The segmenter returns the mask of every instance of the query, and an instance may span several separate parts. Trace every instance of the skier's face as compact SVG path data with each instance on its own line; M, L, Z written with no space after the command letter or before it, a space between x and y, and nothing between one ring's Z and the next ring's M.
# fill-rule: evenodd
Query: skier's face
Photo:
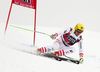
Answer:
M78 36L82 33L75 31L75 35Z

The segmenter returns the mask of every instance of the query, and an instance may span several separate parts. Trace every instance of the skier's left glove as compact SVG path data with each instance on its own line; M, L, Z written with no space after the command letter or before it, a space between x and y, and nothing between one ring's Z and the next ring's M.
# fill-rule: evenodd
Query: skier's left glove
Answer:
M84 60L82 56L81 55L79 60L81 64L82 62L83 64L83 60Z
M56 39L57 36L53 34L49 36L53 39Z

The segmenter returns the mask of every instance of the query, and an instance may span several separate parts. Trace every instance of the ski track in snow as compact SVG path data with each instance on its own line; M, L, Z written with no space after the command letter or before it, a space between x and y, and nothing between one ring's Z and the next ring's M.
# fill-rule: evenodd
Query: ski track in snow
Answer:
M99 48L100 33L98 32L94 32L94 33L90 31L85 31L83 35L84 39L84 63L79 65L74 64L72 63L61 61L61 62L47 58L42 57L38 56L23 52L12 49L13 48L23 49L24 48L29 48L28 46L33 45L32 44L32 37L33 33L17 29L9 27L5 37L3 34L4 34L4 28L3 24L0 28L0 45L1 43L0 48L0 72L63 72L67 71L74 72L72 71L77 72L85 72L94 71L99 72L100 70L100 55L99 50L98 46ZM48 36L39 34L37 34L36 37L36 46L40 47L43 46L49 45L53 43L53 39L52 41ZM37 30L40 31L45 32L51 34L54 32L48 29L52 29L48 27L38 27ZM58 28L54 29L53 27L52 30L56 30L54 31L61 30ZM26 44L27 46L23 47L25 46L22 46L22 44ZM74 57L74 54L70 55L68 56L72 56ZM76 56L78 53L78 51L76 51ZM93 43L93 41L96 42L98 43ZM27 28L31 28L30 26ZM97 36L94 35L95 34L97 34ZM77 59L78 57L75 56ZM42 38L42 39L40 38L41 36Z

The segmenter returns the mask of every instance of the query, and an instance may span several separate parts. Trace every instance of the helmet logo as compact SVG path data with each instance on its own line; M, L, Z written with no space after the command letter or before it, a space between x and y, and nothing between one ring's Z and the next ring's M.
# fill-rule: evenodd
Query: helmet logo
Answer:
M83 27L80 28L83 29Z

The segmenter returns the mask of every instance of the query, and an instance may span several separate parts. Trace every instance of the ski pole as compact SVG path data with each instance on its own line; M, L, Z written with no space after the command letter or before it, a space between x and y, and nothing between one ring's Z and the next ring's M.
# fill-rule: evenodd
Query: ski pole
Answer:
M42 34L49 36L51 36L49 34L41 32L28 29L16 26L12 25L8 25L12 27L13 27L24 30L32 32L34 32Z

